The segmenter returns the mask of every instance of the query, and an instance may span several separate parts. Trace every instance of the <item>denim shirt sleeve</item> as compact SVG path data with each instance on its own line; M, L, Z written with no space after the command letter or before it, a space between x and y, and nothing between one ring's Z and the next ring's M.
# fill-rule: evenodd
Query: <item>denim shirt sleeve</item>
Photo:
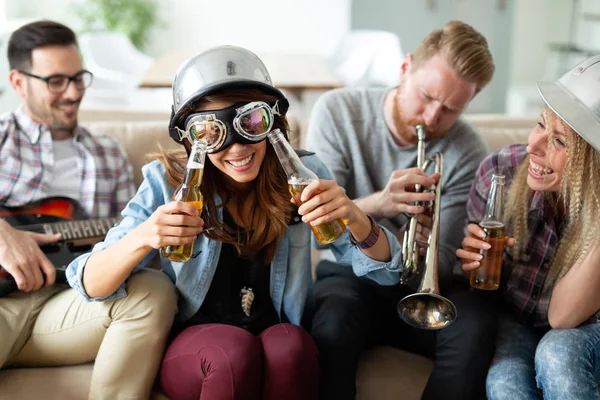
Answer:
M402 263L402 259L401 246L396 236L386 228L381 227L388 240L390 246L391 260L387 262L383 262L375 260L369 257L357 247L351 245L347 231L343 237L333 242L327 246L333 253L337 261L344 264L351 264L355 275L368 278L381 285L393 285L399 283ZM315 155L311 155L302 157L302 162L322 179L333 180L333 175L326 165L319 160Z
M129 202L121 214L123 218L121 222L110 229L104 240L95 245L91 252L81 255L71 262L67 268L66 274L69 285L75 289L88 301L101 301L121 298L127 295L125 282L113 293L108 296L92 298L88 296L83 285L83 276L86 264L90 255L106 248L118 241L135 228L147 220L160 205L165 204L165 199L171 199L171 190L166 183L164 169L158 161L154 161L142 168L144 179L135 195ZM157 250L153 250L133 268L132 274L144 268L156 254Z

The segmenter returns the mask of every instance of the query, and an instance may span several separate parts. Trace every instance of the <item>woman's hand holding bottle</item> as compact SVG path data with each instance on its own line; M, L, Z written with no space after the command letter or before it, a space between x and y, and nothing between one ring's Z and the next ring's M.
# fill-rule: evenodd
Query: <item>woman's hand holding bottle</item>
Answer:
M486 250L490 249L491 245L484 240L486 235L482 228L476 224L469 224L467 228L468 234L462 241L462 248L456 250L457 257L461 260L462 268L465 273L469 273L474 270L480 267L480 262L483 257L481 253ZM504 246L513 247L515 243L515 238L506 237Z
M140 226L140 233L145 244L155 249L159 249L166 246L176 246L190 244L194 242L199 234L203 231L205 224L200 215L200 211L190 204L182 201L172 201L157 208L153 214L143 223Z
M301 193L300 199L293 199L295 204L300 204L298 212L302 216L302 220L312 226L318 226L337 219L341 219L350 230L355 237L360 238L368 236L371 229L371 223L368 218L351 199L349 199L343 189L334 180L313 180Z

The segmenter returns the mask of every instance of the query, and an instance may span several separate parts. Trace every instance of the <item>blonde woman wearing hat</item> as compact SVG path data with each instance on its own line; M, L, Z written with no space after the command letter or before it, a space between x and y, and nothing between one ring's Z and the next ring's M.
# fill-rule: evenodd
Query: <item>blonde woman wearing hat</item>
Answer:
M347 221L347 233L330 245L337 255L367 273L372 268L394 270L399 264L401 249L393 234L377 225L352 202L332 179L331 173L313 153L298 152L302 162L320 178L307 186L302 195L304 204L299 208L291 202L286 175L267 136L271 129L287 130L286 114L288 103L283 94L273 86L268 72L258 57L249 51L235 46L221 46L197 55L182 65L175 77L173 87L173 107L168 134L183 147L175 152L159 154L155 160L143 168L144 182L123 212L124 221L109 231L105 241L69 265L70 281L86 298L100 301L126 296L126 279L146 266L163 246L194 243L194 257L185 263L173 262L161 257L162 269L176 285L180 296L173 334L161 366L160 382L169 399L314 399L317 395L318 371L317 349L309 334L300 327L307 291L311 281L309 224L340 217ZM208 149L201 186L204 203L201 213L189 204L171 200L173 192L182 179L192 140L205 140ZM254 295L250 305L243 300L251 288Z
M600 325L597 318L600 303L600 56L595 56L578 65L555 83L538 83L538 88L547 106L529 137L527 145L512 145L493 153L482 162L471 190L467 207L470 221L479 221L483 214L492 174L505 174L508 191L505 212L508 234L502 268L501 291L503 295L495 355L486 381L488 399L599 399L598 380L600 376ZM457 250L464 271L469 272L479 267L479 250L484 249L483 232L476 224L470 224L461 249Z

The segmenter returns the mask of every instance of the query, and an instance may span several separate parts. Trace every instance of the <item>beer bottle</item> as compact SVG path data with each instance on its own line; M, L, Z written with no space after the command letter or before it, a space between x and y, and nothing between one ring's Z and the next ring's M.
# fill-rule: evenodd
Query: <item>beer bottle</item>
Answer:
M203 198L200 190L203 174L206 151L206 146L204 142L197 140L193 142L182 183L175 191L171 200L178 201L183 201L192 205L201 213L203 204ZM182 245L170 245L166 246L161 249L162 256L172 261L179 262L186 262L191 258L193 250L193 243Z
M288 179L288 188L293 198L299 207L302 203L300 200L303 190L313 181L319 179L317 175L309 169L303 165L299 157L290 144L285 138L279 129L275 129L268 134L269 139L274 148ZM346 227L342 219L337 219L315 226L309 225L317 240L322 244L327 244L332 242L341 237L346 232Z
M480 251L483 257L480 263L480 267L475 270L471 271L470 280L471 287L482 290L495 290L499 288L506 233L505 225L502 218L503 198L503 192L505 176L493 174L492 177L492 183L483 218L479 224L486 236L483 240L491 245L490 249Z

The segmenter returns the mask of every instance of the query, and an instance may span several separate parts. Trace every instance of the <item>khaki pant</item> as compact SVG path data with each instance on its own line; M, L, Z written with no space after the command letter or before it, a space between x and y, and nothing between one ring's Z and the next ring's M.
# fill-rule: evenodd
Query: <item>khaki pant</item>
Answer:
M17 292L0 299L0 367L45 367L81 364L95 360L90 390L90 399L148 399L162 358L167 337L177 309L177 296L172 282L161 272L153 270L144 270L131 276L127 282L128 296L122 299L99 302L86 302L80 294L64 285L57 285L30 293Z

